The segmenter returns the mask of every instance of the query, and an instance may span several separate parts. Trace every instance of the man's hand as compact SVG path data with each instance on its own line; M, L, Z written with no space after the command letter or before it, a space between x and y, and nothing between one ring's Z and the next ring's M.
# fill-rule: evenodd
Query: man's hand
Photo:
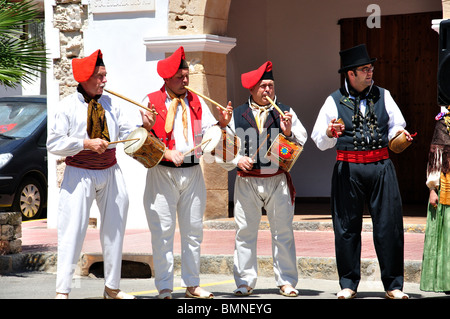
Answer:
M408 141L412 141L413 140L413 136L406 130L403 130L404 135L405 133L406 138Z
M326 134L329 138L338 137L342 135L344 130L345 130L345 125L336 121L336 119L332 119L330 123L328 125L326 132Z
M146 110L144 114L143 110L140 110L141 115L142 117L143 127L148 131L150 131L155 123L156 119L156 114L147 110ZM154 109L154 107L149 101L148 106L149 109Z
M246 156L243 156L239 161L237 165L241 170L245 171L249 171L252 169L253 165L253 160L250 158Z
M229 123L231 121L233 109L231 102L230 100L227 105L226 110L221 109L223 108L217 107L217 108L219 112L219 123L222 128L226 127Z
M85 139L83 143L84 147L84 149L87 149L99 153L97 154L101 154L105 152L109 144L108 142L99 138L94 138L96 139Z
M169 150L167 149L164 154L164 158L168 160L173 162L176 166L180 166L184 161L184 157L182 153L180 151L176 150Z
M285 111L282 119L280 119L280 127L284 135L288 137L289 136L291 136L292 120L292 114L286 111Z

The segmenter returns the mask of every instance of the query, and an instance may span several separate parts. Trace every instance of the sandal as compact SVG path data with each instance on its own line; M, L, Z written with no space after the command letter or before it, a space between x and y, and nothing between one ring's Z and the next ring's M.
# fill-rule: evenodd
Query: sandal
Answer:
M167 289L163 289L163 291L162 289L157 297L159 299L172 299L172 291Z
M213 299L214 297L214 295L212 293L205 290L201 288L200 289L200 293L199 295L195 295L189 291L189 288L187 288L186 291L185 296L191 298L208 299ZM195 291L195 288L194 289Z
M294 288L290 285L285 285L281 287L279 291L281 295L289 297L297 297L299 293L297 289ZM283 288L284 286L284 290Z
M344 288L339 292L337 294L338 299L352 299L356 296L356 292L348 288Z
M243 286L239 287L235 290L233 292L235 296L248 296L252 294L253 292L253 288L246 286Z
M136 297L134 295L128 294L118 289L111 289L105 286L104 294L103 295L104 299L136 299Z
M409 296L400 290L398 289L390 291L386 291L386 295L385 293L386 298L391 299L409 299Z

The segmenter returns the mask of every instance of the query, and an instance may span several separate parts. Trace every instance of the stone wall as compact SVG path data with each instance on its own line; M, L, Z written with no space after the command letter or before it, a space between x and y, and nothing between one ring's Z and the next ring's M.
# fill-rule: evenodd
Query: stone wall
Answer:
M169 15L168 34L206 34L225 35L227 30L228 14L231 0L169 0Z
M209 52L187 52L186 57L190 65L190 86L196 89L204 95L209 97L223 106L227 106L226 92L226 75L226 55ZM219 165L215 163L208 163L202 160L201 162L207 193L207 201L204 219L208 220L228 217L229 204L228 183L228 172ZM206 101L215 117L218 118L218 114L217 107Z
M84 57L83 42L83 29L87 23L87 7L81 4L81 0L56 0L53 15L53 27L59 30L60 48L60 58L54 61L54 78L59 82L60 96L61 98L74 92L76 88L77 84L73 77L71 69L71 59Z
M442 7L443 15L443 19L450 19L450 0L442 0Z
M22 220L22 216L20 212L5 212L0 214L0 255L4 255L20 253L22 250L22 242L20 238L22 237L22 225L21 227Z
M59 91L60 99L74 92L78 84L73 77L71 63L73 58L82 58L84 53L83 47L83 28L85 28L87 23L87 7L81 4L81 0L56 0L53 12L53 27L59 30L60 58L53 61L54 65L54 71L53 75L59 84ZM60 187L65 168L64 158L57 159L57 185Z

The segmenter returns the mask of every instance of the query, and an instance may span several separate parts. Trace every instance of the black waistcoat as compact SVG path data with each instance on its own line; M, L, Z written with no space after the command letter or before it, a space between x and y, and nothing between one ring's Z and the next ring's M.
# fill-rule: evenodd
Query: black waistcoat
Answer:
M356 110L359 114L355 115L355 100L348 97L348 93L342 88L331 94L337 106L338 114L338 118L341 118L345 124L345 132L338 138L336 146L337 150L354 151L366 151L378 149L388 146L389 116L385 108L384 97L385 90L374 85L366 98L366 111L363 115L358 107ZM370 108L374 111L370 114Z
M254 158L253 169L272 168L277 170L279 165L275 165L263 157L272 143L272 142L281 131L280 126L280 114L274 109L270 110L264 126L265 130L260 134L259 133L256 122L248 102L239 106L233 110L233 115L235 126L235 131L237 135L241 140L241 145L240 154L245 156L252 157L258 149L260 147L258 153ZM289 111L290 107L277 102L276 105L283 111ZM261 147L260 144L264 142L265 138L266 142ZM266 139L268 134L270 136Z

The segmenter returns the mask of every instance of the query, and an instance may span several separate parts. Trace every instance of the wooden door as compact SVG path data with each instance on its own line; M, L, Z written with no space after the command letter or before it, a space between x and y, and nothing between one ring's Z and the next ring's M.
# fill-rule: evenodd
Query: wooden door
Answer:
M414 143L401 154L390 153L396 169L403 202L407 204L422 204L428 201L428 190L425 184L426 176L427 157L435 123L434 117L440 111L437 101L437 75L439 34L430 28L432 20L442 18L442 12L386 16L381 17L380 28L367 28L367 17L343 19L339 21L341 29L341 50L346 49L365 42L370 56L376 58L374 76L375 84L389 90L402 111L407 123L407 128L410 133L417 132Z

